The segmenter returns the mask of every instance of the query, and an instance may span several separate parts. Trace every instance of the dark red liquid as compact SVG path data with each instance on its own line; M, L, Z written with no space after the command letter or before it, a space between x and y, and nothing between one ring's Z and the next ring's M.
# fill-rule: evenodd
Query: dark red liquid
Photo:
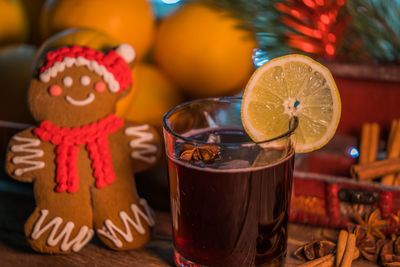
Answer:
M173 225L174 245L177 252L186 259L202 265L227 267L228 266L252 266L260 264L283 265L281 261L286 252L288 211L290 201L294 156L293 151L285 158L271 166L252 168L223 170L225 169L213 170L199 167L169 159L169 173L171 192L171 200L173 219ZM223 139L224 133L220 134ZM228 137L232 138L231 132Z

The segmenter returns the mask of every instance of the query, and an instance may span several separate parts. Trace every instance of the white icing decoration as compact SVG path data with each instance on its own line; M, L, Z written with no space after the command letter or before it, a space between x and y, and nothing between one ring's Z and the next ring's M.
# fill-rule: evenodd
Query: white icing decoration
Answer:
M104 77L103 78L107 83L112 80L112 75L110 73L106 73Z
M68 103L75 106L85 106L91 104L95 99L95 95L92 93L91 93L83 100L76 100L69 96L66 96L65 98Z
M58 72L60 69L60 64L61 63L57 62L54 64L54 68L57 69Z
M52 77L55 77L66 68L74 66L86 66L89 70L93 71L98 75L104 78L108 76L107 80L105 80L111 92L118 92L120 88L120 83L116 80L114 75L103 66L98 64L95 60L87 60L86 58L82 57L73 58L69 57L64 57L63 61L54 63L54 65L42 73L41 73L39 77L40 81L45 82L45 83L49 82Z
M45 83L49 82L50 80L50 75L47 73L42 73L40 76L40 80Z
M115 51L116 51L116 53L120 55L127 63L132 63L135 58L136 54L135 51L131 45L127 44L122 44L118 46Z
M103 73L104 76L107 72L107 71L106 67L102 65L98 65L99 72Z
M140 160L150 164L156 162L156 156L148 154L153 154L157 152L157 148L155 145L146 143L153 140L155 136L149 131L149 125L142 125L140 126L128 127L125 131L125 135L137 137L135 139L130 141L130 147L134 150L131 154L132 158Z
M109 239L114 243L116 247L120 248L124 245L117 235L118 234L124 238L128 242L133 242L133 237L130 225L140 234L145 234L146 231L141 222L140 217L141 217L146 221L149 226L154 226L154 214L148 205L145 199L140 199L139 203L144 207L146 214L135 204L131 204L131 208L133 215L133 220L126 212L122 211L119 214L119 216L122 221L124 225L124 229L122 230L117 227L110 219L105 219L104 225L101 229L97 229L97 233L104 236Z
M81 56L77 57L77 65L80 66L84 66L89 64L89 60L88 60L85 58Z
M117 92L119 89L118 90L119 86L120 85L116 84L113 83L109 85L110 90L113 92Z
M73 83L73 79L69 76L67 76L63 78L63 82L64 86L69 87L71 87Z
M90 65L89 65L92 71L93 71L97 72L95 73L100 72L99 66L97 62L95 61L91 61Z
M85 75L81 77L80 81L82 85L87 86L89 85L91 81L89 76Z
M66 57L64 60L65 64L66 62L66 67L72 67L75 63L75 59L70 57Z
M54 66L54 69L57 71L51 72L50 73L51 78L55 78L57 75L58 70L58 66Z
M93 230L86 226L82 226L79 231L78 235L74 238L70 240L72 232L76 225L72 222L67 222L64 227L65 228L60 229L63 222L63 219L59 217L56 217L52 220L42 227L42 225L49 212L47 209L43 209L40 216L33 229L31 236L31 238L35 240L39 239L42 234L48 230L51 229L50 233L47 240L47 244L52 247L57 246L61 240L61 245L60 247L61 251L68 251L72 246L72 251L76 252L78 251L91 240L94 234Z
M31 171L43 168L45 167L45 163L42 161L34 161L33 159L41 158L44 154L43 150L34 147L40 147L40 140L35 138L31 138L16 136L14 136L13 139L19 142L24 142L24 144L15 145L11 146L11 151L15 153L23 152L27 154L23 156L14 156L12 160L12 164L23 164L30 165L30 167L22 168L16 168L14 172L15 176L20 176L25 173Z

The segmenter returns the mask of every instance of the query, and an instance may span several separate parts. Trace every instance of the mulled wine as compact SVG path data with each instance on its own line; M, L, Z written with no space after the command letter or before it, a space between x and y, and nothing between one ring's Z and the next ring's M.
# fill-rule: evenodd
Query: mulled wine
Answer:
M174 141L174 151L168 155L168 160L174 245L175 249L175 261L178 266L205 266L238 267L259 265L268 266L281 266L286 252L288 211L289 207L294 159L294 153L292 148L284 149L278 146L264 147L260 145L242 145L251 141L242 129L213 128L198 132L192 131L190 136L184 137L200 142L207 142L211 137L221 143L219 154L213 160L206 162L199 160L182 160L171 155L179 155L183 153L184 143L179 140ZM189 265L188 262L194 262L194 265Z
M282 266L286 252L287 234L287 226L294 159L294 149L291 137L297 126L297 120L290 121L286 129L282 127L282 135L260 142L252 141L243 128L241 113L242 98L214 98L195 100L178 106L166 113L163 119L164 138L168 160L175 265L181 267L248 267L257 265L268 266Z

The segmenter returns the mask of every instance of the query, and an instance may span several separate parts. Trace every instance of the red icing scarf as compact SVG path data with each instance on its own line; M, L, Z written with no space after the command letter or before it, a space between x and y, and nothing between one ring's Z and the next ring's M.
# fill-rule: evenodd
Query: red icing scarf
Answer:
M85 145L92 163L93 174L96 180L96 188L103 188L112 183L115 179L115 175L112 164L112 160L108 140L108 136L123 127L124 121L112 114L102 119L97 122L80 127L73 128L61 127L55 125L49 121L43 121L38 128L34 128L34 133L43 141L48 141L56 146L56 181L57 185L56 192L67 192L72 193L77 191L79 187L79 180L77 164L79 152L82 145Z

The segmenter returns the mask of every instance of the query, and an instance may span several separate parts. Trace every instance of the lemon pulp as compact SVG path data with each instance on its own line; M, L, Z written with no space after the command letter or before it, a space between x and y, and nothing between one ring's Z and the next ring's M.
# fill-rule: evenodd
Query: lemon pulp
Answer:
M290 118L294 116L298 117L299 124L294 134L294 138L296 143L295 150L301 153L313 151L325 145L334 135L340 119L341 107L340 96L333 78L329 70L319 63L308 57L300 55L288 55L271 60L257 70L250 79L244 91L241 110L242 122L246 131L254 141L261 142L278 136L288 131Z

